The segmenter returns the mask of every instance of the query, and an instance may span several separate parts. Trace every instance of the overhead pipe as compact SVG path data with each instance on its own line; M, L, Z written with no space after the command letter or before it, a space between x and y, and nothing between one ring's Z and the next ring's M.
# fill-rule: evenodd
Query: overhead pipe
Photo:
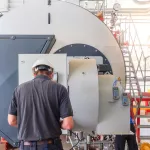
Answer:
M141 5L142 4L150 4L150 0L141 1L135 0L133 0L134 2Z
M150 8L123 8L119 11L117 12L119 13L150 13ZM106 11L104 12L110 13L114 10L112 8L108 8L104 10ZM90 11L94 11L92 12L98 11L100 10L91 9L87 9Z
M135 23L150 23L150 18L142 18L136 19L132 17L132 19L134 22ZM119 18L118 16L118 20L122 22L120 23L131 23L131 19L129 18ZM104 20L110 20L111 18L111 16L106 16L105 15Z
M150 8L144 9L146 8L135 9L131 8L133 9L126 8L122 8L119 12L116 13L120 14L118 13L123 14L128 14L126 13L131 14L135 16L149 16L150 14ZM111 14L113 10L112 8L109 8L105 9L105 14ZM94 13L99 12L99 10L91 9L87 9L91 12Z

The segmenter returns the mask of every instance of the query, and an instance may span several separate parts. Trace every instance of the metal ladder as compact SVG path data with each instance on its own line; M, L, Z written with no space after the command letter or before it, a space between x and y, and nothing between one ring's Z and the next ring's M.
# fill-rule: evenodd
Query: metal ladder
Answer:
M137 76L136 71L134 67L134 63L133 63L131 55L129 50L127 46L126 47L122 47L122 50L124 58L125 65L126 71L126 92L131 94L132 100L133 98L136 103L136 104L137 105L132 108L137 108L136 114L135 115L135 119L138 118L150 118L150 115L138 115L138 112L140 108L150 108L150 106L142 106L140 105L141 103L142 98L141 96L141 92L142 94L141 90L138 77ZM150 128L150 125L138 125L137 127L138 132L140 132L140 129L143 128ZM140 140L150 140L150 136L140 136L140 133L139 135ZM141 100L139 101L137 101L137 98L140 98Z
M141 136L140 133L140 129L145 128L150 128L150 125L141 125L141 118L150 118L150 115L141 115L140 112L141 108L150 108L150 106L142 106L141 103L142 99L146 98L144 97L142 92L141 87L140 83L143 82L143 84L145 79L146 81L146 76L144 80L144 75L142 70L141 65L142 58L146 59L145 58L144 54L137 31L132 18L130 14L128 18L129 19L130 19L132 23L125 25L124 33L125 39L126 41L126 38L129 43L129 46L128 44L124 46L120 45L123 53L126 70L126 92L131 94L131 100L134 101L135 105L133 105L133 108L136 108L136 112L135 116L137 127L137 135L138 141L140 144L141 140L149 140L150 138L150 136ZM134 56L136 60L134 60L135 61L137 62L137 66L135 65L132 58L133 54L136 56ZM139 45L139 50L135 45L137 41L140 46ZM142 77L140 79L138 75L139 74L141 74ZM134 34L130 32L134 30ZM125 21L126 23L126 20Z
M131 93L134 98L136 98L136 96L138 96L141 92L141 90L137 75L135 70L133 62L131 57L130 52L128 48L128 46L124 47L122 47L122 48L124 59L126 70L126 92L127 92Z

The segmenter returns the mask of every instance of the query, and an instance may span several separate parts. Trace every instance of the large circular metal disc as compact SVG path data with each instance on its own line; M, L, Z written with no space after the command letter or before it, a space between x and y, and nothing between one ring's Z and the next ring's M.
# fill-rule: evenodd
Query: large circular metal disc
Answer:
M90 45L101 51L106 57L109 61L111 65L113 72L116 77L121 77L122 81L125 81L125 70L123 56L121 51L115 39L109 30L103 22L102 22L95 16L86 10L76 5L69 3L61 1L52 1L52 5L47 5L47 0L33 0L23 5L19 8L17 8L4 15L0 20L0 34L16 34L23 35L21 34L30 35L41 35L54 34L56 37L56 42L51 51L51 54L55 52L59 49L67 45L78 43ZM50 13L50 24L48 24L48 13Z

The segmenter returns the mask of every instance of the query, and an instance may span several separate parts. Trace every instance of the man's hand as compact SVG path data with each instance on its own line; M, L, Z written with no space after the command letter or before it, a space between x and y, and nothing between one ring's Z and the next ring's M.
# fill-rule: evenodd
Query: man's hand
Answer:
M8 122L10 126L17 127L17 116L8 114Z
M74 127L74 123L73 118L72 116L68 117L67 117L60 121L61 125L61 128L65 130L70 130Z

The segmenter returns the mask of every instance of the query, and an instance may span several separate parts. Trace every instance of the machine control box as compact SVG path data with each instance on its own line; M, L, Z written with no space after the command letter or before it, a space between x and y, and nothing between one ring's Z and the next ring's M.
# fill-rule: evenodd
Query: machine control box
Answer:
M118 100L120 98L119 89L118 87L113 87L113 98L114 100Z
M127 93L123 93L122 96L122 105L124 106L128 106L129 104L129 99Z

